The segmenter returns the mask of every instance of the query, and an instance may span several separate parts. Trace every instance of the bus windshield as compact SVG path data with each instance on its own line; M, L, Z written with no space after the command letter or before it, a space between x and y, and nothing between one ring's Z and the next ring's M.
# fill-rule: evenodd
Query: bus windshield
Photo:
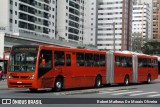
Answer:
M31 72L35 71L36 62L38 50L38 47L13 47L12 50L10 57L9 70L9 71L14 72Z

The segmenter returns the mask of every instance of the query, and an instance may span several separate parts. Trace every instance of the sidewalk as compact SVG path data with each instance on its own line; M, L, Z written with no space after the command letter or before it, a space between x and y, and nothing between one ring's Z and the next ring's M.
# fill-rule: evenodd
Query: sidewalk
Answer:
M1 80L0 81L0 90L3 89L7 89L8 88L7 84L7 80L5 79Z

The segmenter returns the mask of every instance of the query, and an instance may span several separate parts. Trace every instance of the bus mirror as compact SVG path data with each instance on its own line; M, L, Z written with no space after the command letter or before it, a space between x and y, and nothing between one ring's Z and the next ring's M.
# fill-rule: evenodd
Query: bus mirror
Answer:
M46 65L46 60L44 59L42 59L42 65Z

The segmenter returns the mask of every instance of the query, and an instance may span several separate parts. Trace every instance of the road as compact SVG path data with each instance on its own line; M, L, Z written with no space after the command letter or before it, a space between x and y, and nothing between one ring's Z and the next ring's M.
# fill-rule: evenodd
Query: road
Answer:
M95 88L75 89L64 90L61 92L53 92L48 89L49 90L39 90L38 92L34 93L31 92L27 89L8 89L6 84L6 80L2 81L0 81L0 98L67 98L65 99L72 98L160 98L160 77L158 80L154 81L153 81L149 84L132 84L128 86L117 85L107 86L103 86L102 88L96 89ZM128 106L127 104L101 104L97 105L93 104L89 104L87 106L91 107L104 106L116 107L115 106L121 107ZM129 106L132 107L137 106L144 107L142 106L148 107L152 106L155 107L159 107L159 104L130 104ZM80 107L87 105L80 104L70 104L72 105L66 104L62 105L64 104L59 105L55 104L51 106L71 107L74 106ZM44 106L44 105L34 105L38 107ZM49 103L48 105L45 105L46 106L50 107ZM18 107L17 104L15 107ZM28 106L26 105L25 105L23 106ZM0 107L2 106L1 104ZM5 106L7 106L6 104ZM13 106L14 107L14 104Z

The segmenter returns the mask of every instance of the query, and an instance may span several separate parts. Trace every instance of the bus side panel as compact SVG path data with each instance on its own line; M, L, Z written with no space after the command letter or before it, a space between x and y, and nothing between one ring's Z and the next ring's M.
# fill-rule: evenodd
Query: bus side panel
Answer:
M149 72L149 68L144 68L138 67L138 82L143 82L147 80L147 77Z
M151 80L152 80L158 79L158 68L151 68L150 72L151 76Z

